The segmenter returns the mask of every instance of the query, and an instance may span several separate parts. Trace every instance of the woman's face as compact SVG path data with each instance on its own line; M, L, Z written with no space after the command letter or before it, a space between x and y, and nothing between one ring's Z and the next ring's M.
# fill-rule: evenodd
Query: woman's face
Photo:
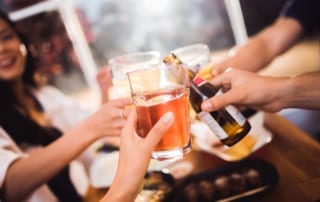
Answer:
M26 57L26 50L24 45L22 44L17 35L11 27L4 20L0 18L0 80L5 81L12 81L21 78L24 69Z

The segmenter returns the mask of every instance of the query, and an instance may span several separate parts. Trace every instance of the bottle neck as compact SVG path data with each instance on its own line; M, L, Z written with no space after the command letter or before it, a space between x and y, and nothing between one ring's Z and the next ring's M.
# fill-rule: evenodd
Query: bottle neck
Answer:
M163 59L163 62L166 64L174 64L179 68L187 68L188 72L189 79L197 86L199 86L205 83L206 81L199 76L196 72L198 71L199 67L200 66L190 67L188 66L183 62L181 60L178 56L171 52ZM185 67L182 67L183 66Z

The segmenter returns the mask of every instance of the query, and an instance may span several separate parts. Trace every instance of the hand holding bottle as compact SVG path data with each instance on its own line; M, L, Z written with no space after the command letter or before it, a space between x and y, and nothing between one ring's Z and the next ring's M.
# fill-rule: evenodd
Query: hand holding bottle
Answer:
M202 102L203 102L222 93L223 92L203 79L189 68L185 66L183 62L173 53L170 53L164 58L163 62L167 64L174 64L178 68L188 68L188 72L190 84L190 103L192 107L196 112L198 117L205 123L209 126L209 128L213 131L223 144L230 146L235 144L240 141L243 137L247 135L251 128L249 123L241 113L238 109L231 105L225 106L225 107L215 111L202 111L201 106Z
M288 80L284 78L279 78L263 76L258 75L255 73L249 72L242 70L229 68L222 74L217 76L210 81L211 84L215 86L221 86L227 91L223 94L212 97L201 105L201 109L208 112L218 110L226 106L231 104L235 104L238 106L243 106L265 111L272 112L276 112L283 108L282 106L283 100L280 100L281 85L284 89ZM279 85L282 81L283 84ZM278 89L276 91L272 89ZM278 86L276 88L273 86Z

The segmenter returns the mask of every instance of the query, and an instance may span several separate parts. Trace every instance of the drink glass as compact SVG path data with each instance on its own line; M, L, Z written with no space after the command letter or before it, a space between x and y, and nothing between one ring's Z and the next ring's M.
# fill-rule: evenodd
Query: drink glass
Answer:
M131 94L135 104L138 118L137 132L141 137L145 137L150 130L154 125L165 113L170 111L174 113L175 119L171 127L158 144L152 154L152 158L157 160L176 159L182 158L187 153L191 150L190 122L189 119L189 89L187 73L185 69L177 71L177 67L173 67L163 64L159 64L155 67L150 67L146 69L129 72L128 76L131 90Z
M109 58L108 64L111 70L112 76L112 80L113 84L120 95L120 97L129 97L130 95L130 89L127 74L129 72L141 69L143 69L150 66L157 65L160 63L160 53L157 51L147 51L145 52L139 52L131 53L114 57L110 59Z
M199 69L204 67L209 63L211 58L210 51L209 47L205 44L199 43L195 44L193 44L175 49L175 50L171 51L180 58L184 63L185 64L189 66L193 71L198 72Z

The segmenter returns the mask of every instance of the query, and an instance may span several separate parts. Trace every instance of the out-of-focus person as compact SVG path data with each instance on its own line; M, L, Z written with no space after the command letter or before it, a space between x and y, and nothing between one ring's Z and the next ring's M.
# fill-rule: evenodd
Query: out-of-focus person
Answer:
M319 126L320 112L312 109L319 109L319 104L319 72L307 73L291 77L281 78L264 77L240 71L232 71L224 73L228 68L238 69L256 72L267 66L275 58L288 50L304 36L313 33L319 40L320 14L320 1L314 0L288 0L285 5L280 15L273 24L269 26L250 38L243 44L230 50L227 58L219 63L213 64L213 75L217 75L222 74L222 76L217 76L213 81L214 84L224 84L225 87L231 89L228 93L211 99L211 108L209 104L202 109L209 110L213 110L230 103L246 105L246 106L268 111L279 112L308 133L320 140L320 130ZM316 53L320 56L320 53Z
M17 30L14 23L4 14L0 12L0 134L0 201L66 201L71 202L82 201L82 196L86 194L89 182L83 165L80 158L84 156L87 150L93 143L102 138L120 136L122 128L126 122L127 113L124 113L124 107L133 103L130 98L109 101L101 106L99 110L90 115L79 107L68 97L60 91L52 86L39 86L37 82L37 72L33 63L34 61L28 49L28 43Z

